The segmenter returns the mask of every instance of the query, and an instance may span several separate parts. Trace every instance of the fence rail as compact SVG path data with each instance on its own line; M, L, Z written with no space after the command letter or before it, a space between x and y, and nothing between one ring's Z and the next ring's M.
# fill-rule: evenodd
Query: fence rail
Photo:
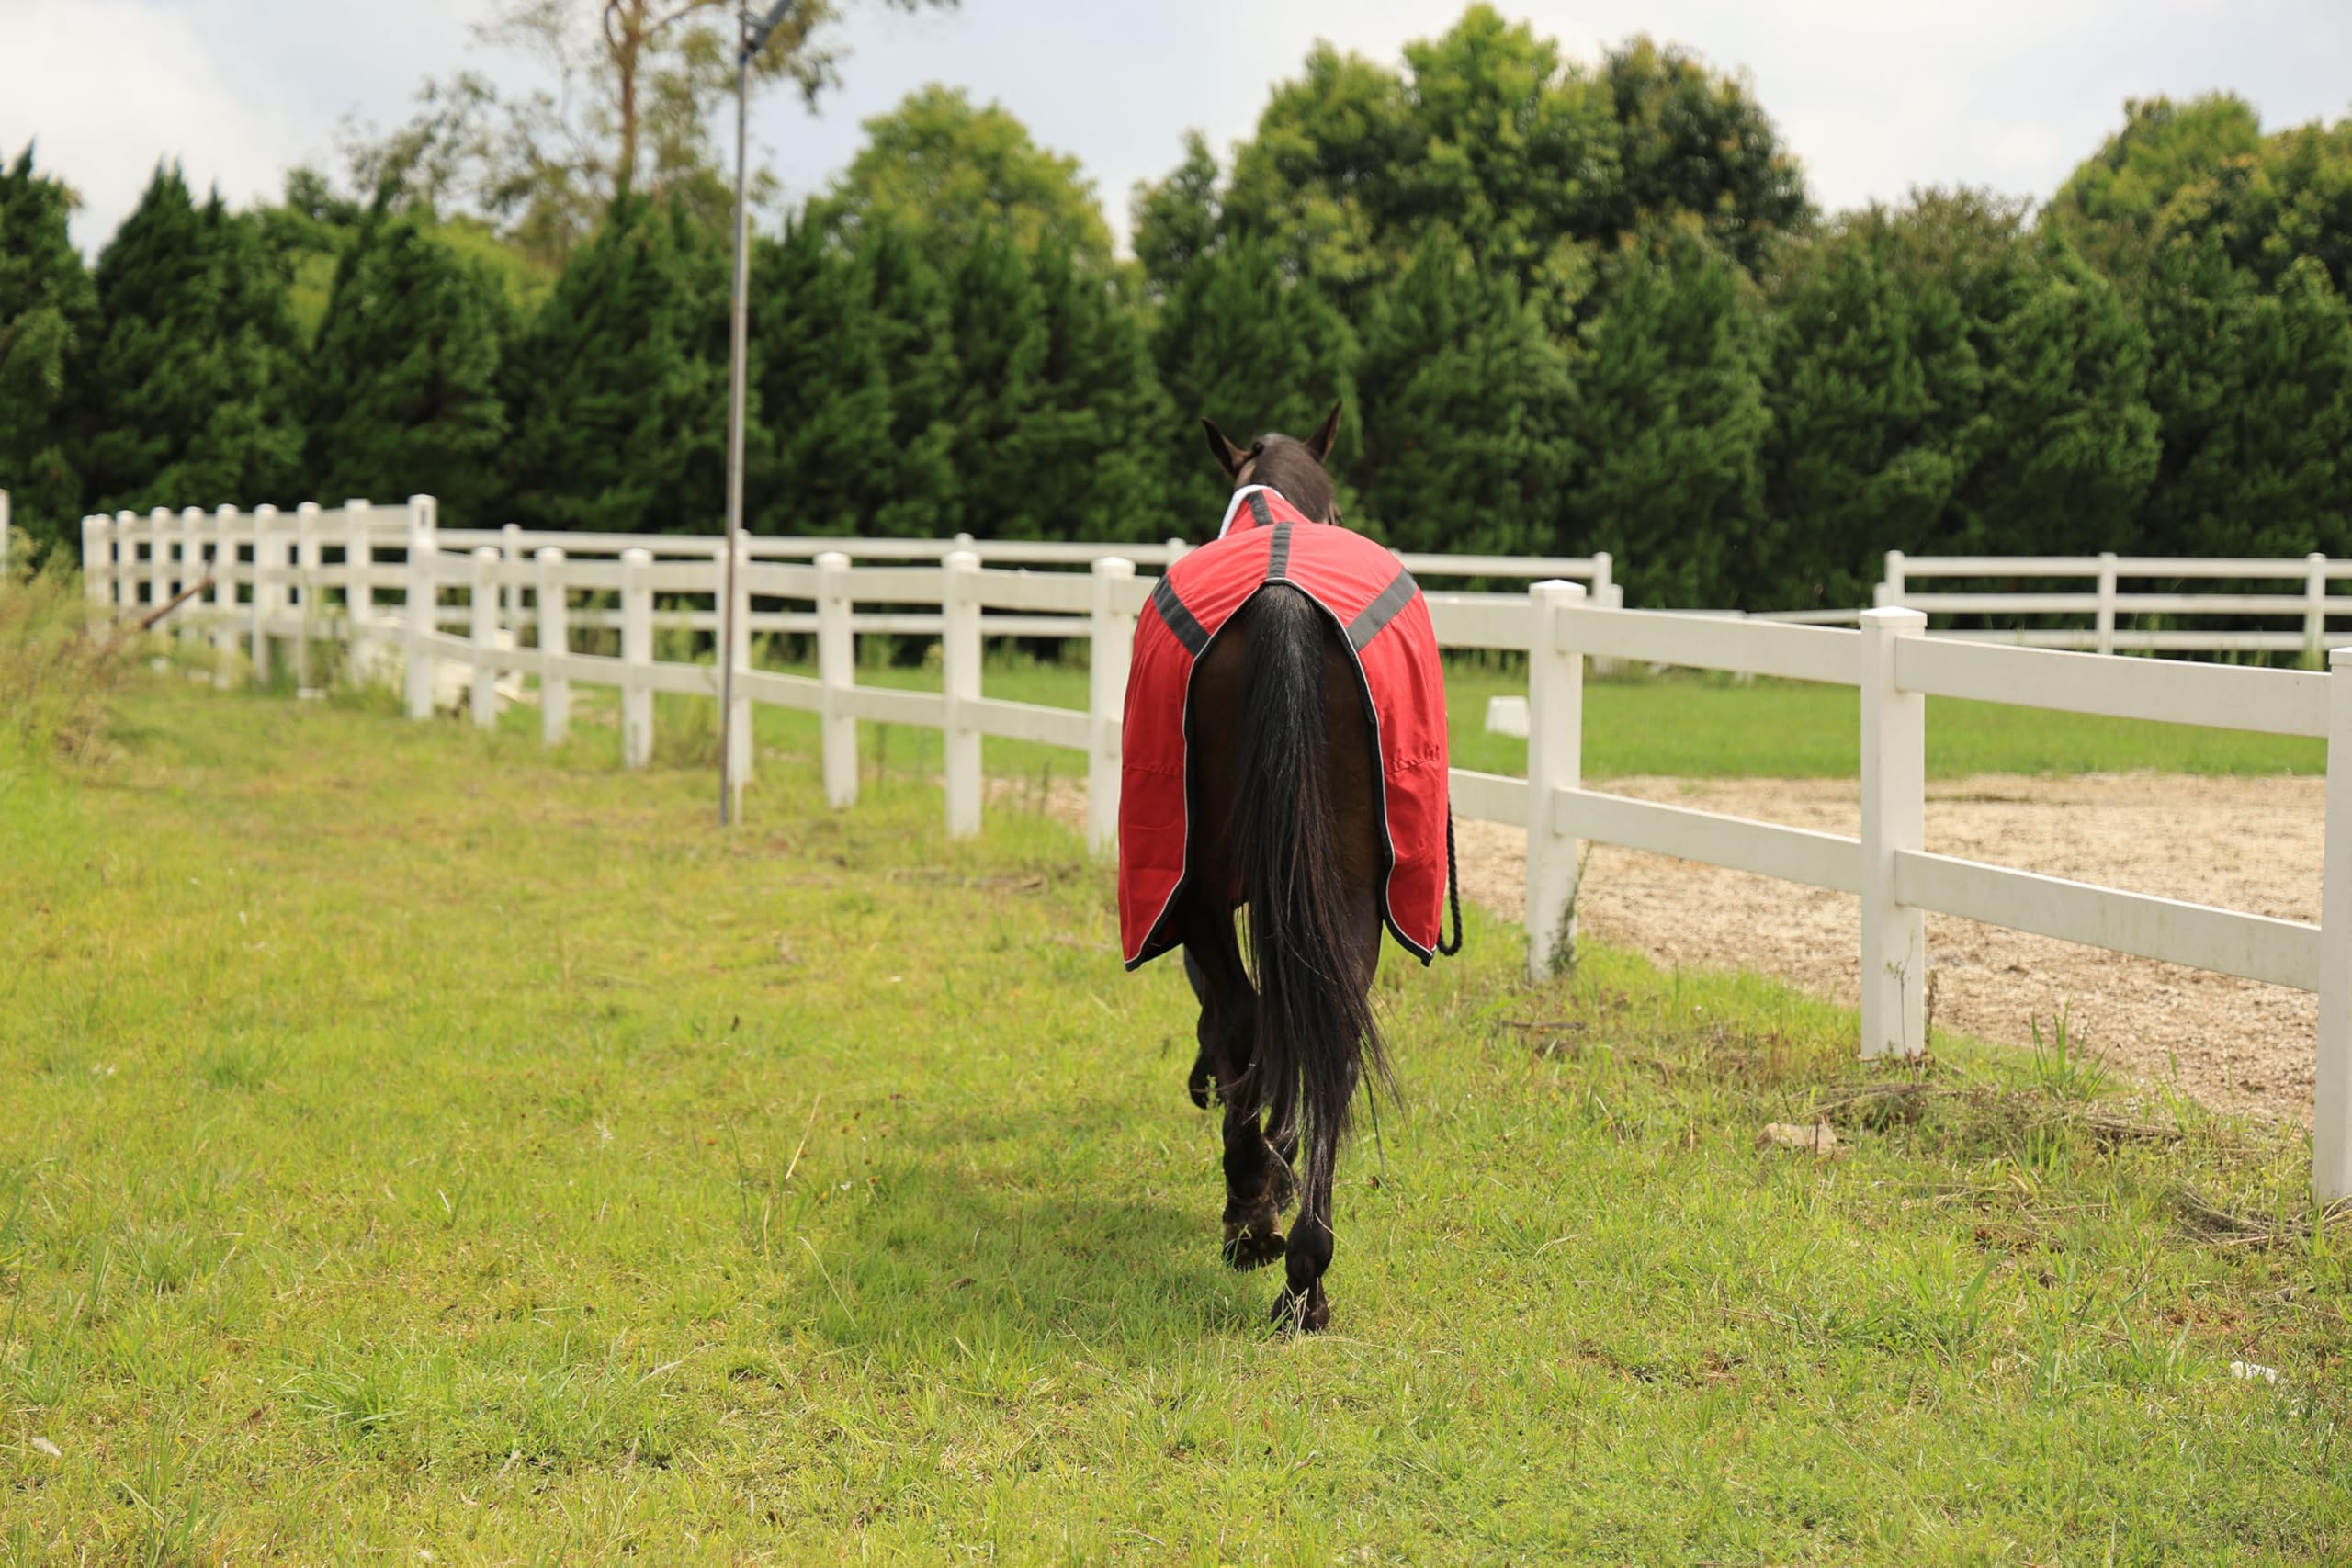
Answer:
M1861 613L1857 629L1622 609L1601 557L1589 582L1539 581L1521 594L1430 594L1441 645L1522 650L1528 658L1530 734L1524 779L1456 769L1451 777L1456 814L1527 829L1525 927L1531 974L1547 976L1571 949L1581 843L1615 843L1855 895L1861 903L1861 1052L1869 1056L1925 1051L1926 913L1936 912L2319 993L2312 1181L2322 1201L2352 1196L2352 648L2334 650L2326 673L2170 662L1929 637L1922 609L1890 605ZM565 736L575 684L618 690L624 764L636 769L651 759L656 692L718 696L718 665L656 657L657 595L720 601L722 558L709 548L663 557L628 542L611 558L581 559L553 542L523 553L512 535L438 534L430 497L396 508L196 513L85 520L87 591L113 604L162 606L191 585L205 589L164 625L226 653L243 645L261 675L289 657L300 689L313 689L313 643L334 641L363 677L400 675L408 714L429 716L440 690L459 691L478 725L494 721L502 681L536 676L545 739ZM1080 750L1089 760L1088 842L1104 852L1115 834L1123 701L1135 625L1152 584L1126 557L1092 555L1084 574L989 566L979 547L910 564L856 565L849 550L825 550L808 561L748 548L737 574L739 624L807 625L816 635L815 677L752 669L748 631L734 645L736 777L751 778L750 707L762 702L819 715L823 788L836 807L857 799L856 724L874 721L941 729L945 737L944 798L951 834L977 832L982 814L981 737L1000 736ZM2322 921L2315 925L2173 900L1927 852L1924 841L1926 699L1930 695L2326 739L2329 762ZM1860 735L1861 831L1845 836L1630 799L1582 785L1583 682L1588 660L1670 664L1852 687ZM1081 712L987 698L980 684L984 636L1045 615L1091 643L1088 707ZM942 642L943 690L917 693L857 684L854 643L869 605L920 606ZM618 630L618 654L578 651L573 635L589 626ZM1964 559L1953 571L2018 564ZM401 561L378 562L396 536Z
M1940 637L2003 642L2023 647L2115 652L2302 653L2315 661L2324 650L2330 616L2352 616L2352 594L2334 595L2330 585L2352 579L2352 562L2315 553L2299 559L2137 557L2110 554L2071 557L1914 557L1890 550L1872 599L1878 607L1903 607L1936 615L2090 618L2090 625L1938 631ZM2084 590L1921 591L1912 584L1921 579L2030 581L2090 581ZM2130 626L2128 620L2137 616L2238 619L2280 618L2299 622L2297 630ZM2281 592L2195 592L2124 588L2132 581L2282 582L2292 590Z

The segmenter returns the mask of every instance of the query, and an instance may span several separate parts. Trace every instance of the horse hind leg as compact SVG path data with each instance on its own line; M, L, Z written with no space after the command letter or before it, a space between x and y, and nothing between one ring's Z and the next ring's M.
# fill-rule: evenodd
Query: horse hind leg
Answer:
M1236 1269L1255 1269L1286 1255L1282 1218L1297 1189L1289 1164L1263 1136L1251 1073L1256 999L1233 935L1230 913L1201 910L1185 946L1185 967L1203 1006L1197 1029L1199 1050L1192 1079L1195 1103L1204 1106L1211 1088L1223 1105L1223 1169L1227 1191L1222 1224L1224 1260Z

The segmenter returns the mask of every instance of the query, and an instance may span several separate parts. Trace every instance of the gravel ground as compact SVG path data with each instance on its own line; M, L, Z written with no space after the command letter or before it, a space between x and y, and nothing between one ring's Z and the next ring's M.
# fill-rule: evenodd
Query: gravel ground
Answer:
M1926 848L2001 865L2271 916L2316 921L2319 910L2324 781L2314 778L2214 778L2143 775L2050 778L1985 775L1928 785ZM2207 1103L2308 1124L2312 1097L2315 1000L2308 994L1931 915L1927 933L1936 991L1936 1026L2005 1043L2030 1044L2031 1020L2048 1026L2063 1003L2073 1032L2120 1068L2145 1080L2172 1081ZM1603 845L1591 853L1579 910L1589 934L1644 952L1662 964L1752 968L1851 1005L1859 991L1858 903L1850 897ZM1850 835L1859 829L1859 796L1852 780L1612 780L1611 792ZM1464 894L1514 919L1522 906L1525 834L1515 827L1464 822L1458 830Z

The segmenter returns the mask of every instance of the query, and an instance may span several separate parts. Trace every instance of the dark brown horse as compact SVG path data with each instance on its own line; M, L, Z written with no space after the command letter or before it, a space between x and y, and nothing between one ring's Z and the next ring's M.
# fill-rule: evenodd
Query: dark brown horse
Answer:
M1276 1323L1309 1332L1325 1328L1330 1314L1323 1278L1333 1258L1332 1197L1335 1160L1357 1090L1366 1077L1386 1077L1385 1052L1369 995L1382 935L1379 754L1360 675L1331 619L1297 589L1272 582L1256 592L1201 657L1191 683L1194 839L1177 920L1188 973L1202 1005L1191 1094L1204 1108L1213 1091L1224 1107L1225 1258L1245 1269L1283 1258L1287 1281L1273 1311ZM1339 407L1306 441L1270 433L1241 449L1204 418L1210 449L1235 486L1269 485L1313 521L1338 522L1332 483L1322 466L1340 426ZM1236 931L1235 892L1250 909L1248 963ZM1295 1195L1300 1208L1285 1239L1282 1216Z

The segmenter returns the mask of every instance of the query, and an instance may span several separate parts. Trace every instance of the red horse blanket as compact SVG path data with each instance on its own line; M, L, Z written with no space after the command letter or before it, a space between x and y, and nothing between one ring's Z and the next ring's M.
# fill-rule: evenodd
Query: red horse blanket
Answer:
M1303 592L1329 615L1354 656L1379 747L1384 782L1380 828L1386 852L1382 909L1389 932L1426 964L1438 946L1448 876L1448 750L1442 669L1428 607L1414 580L1388 550L1340 526L1312 523L1271 489L1250 488L1237 494L1220 539L1171 563L1138 622L1125 700L1119 829L1119 896L1125 963L1131 970L1175 945L1171 914L1188 872L1190 680L1198 660L1229 620L1263 585L1283 582Z

